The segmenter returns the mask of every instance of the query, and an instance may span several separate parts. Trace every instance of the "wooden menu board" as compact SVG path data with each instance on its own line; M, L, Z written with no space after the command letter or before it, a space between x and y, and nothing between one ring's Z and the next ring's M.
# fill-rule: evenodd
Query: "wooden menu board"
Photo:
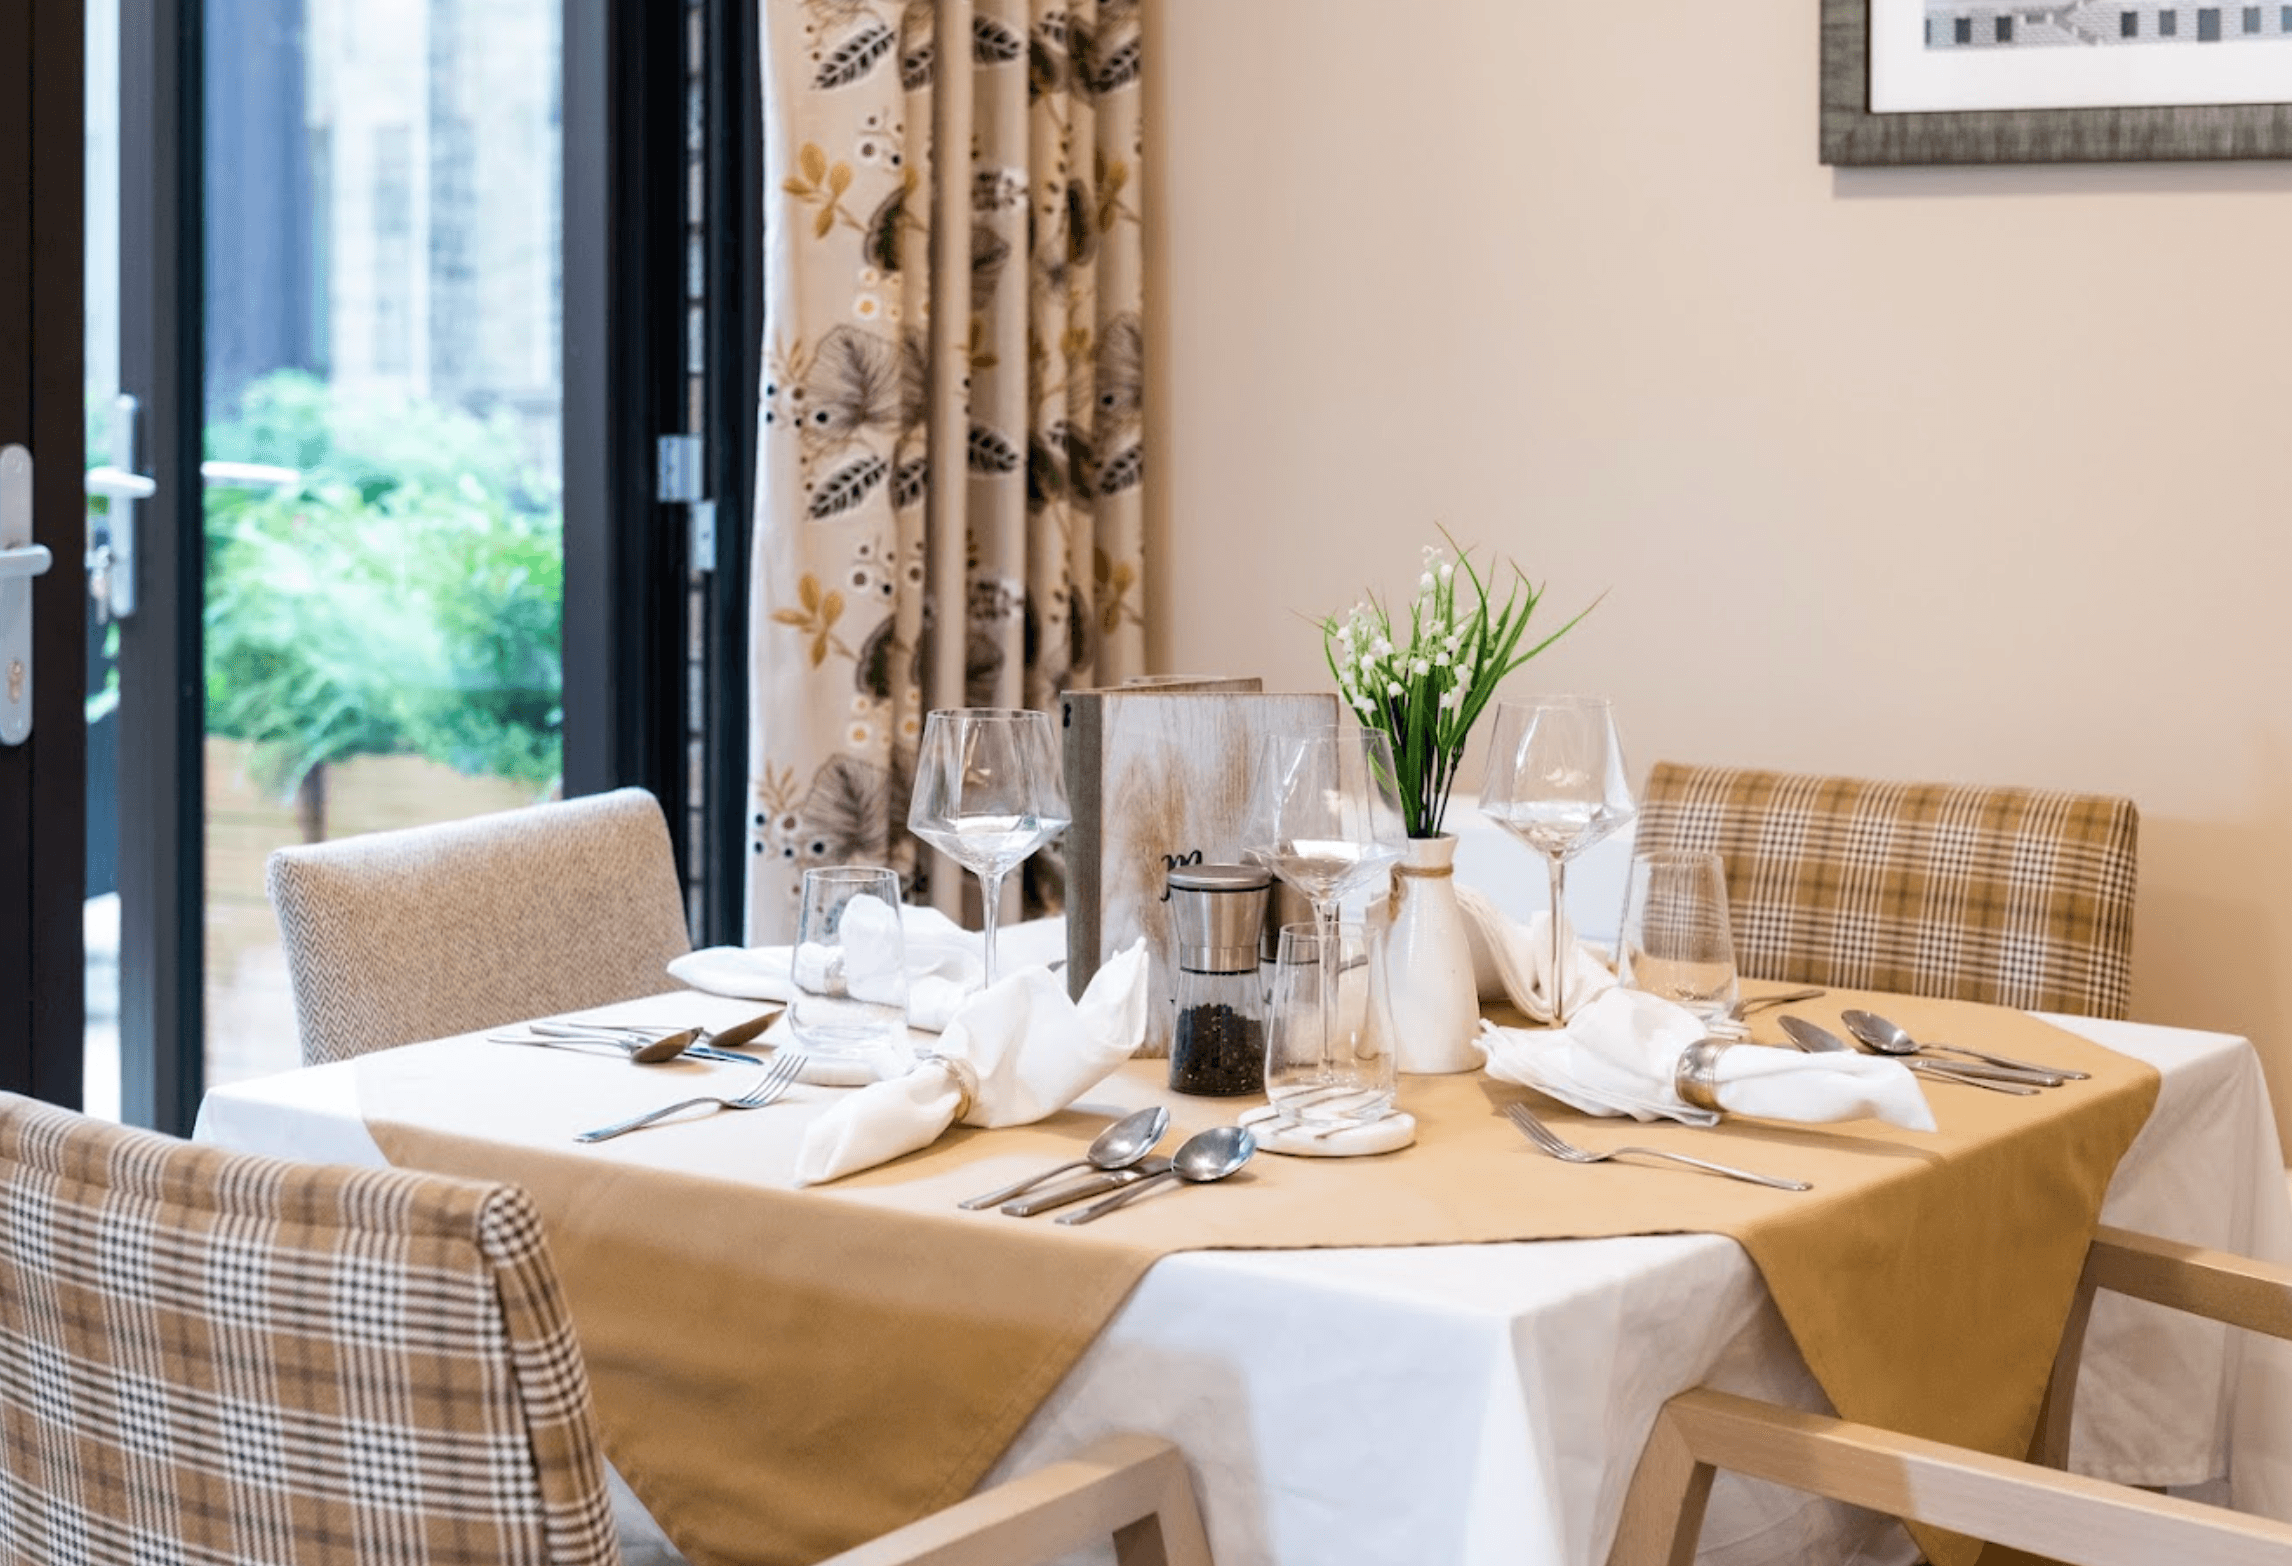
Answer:
M1335 694L1265 694L1251 680L1183 681L1066 693L1061 699L1066 782L1073 819L1065 840L1069 992L1078 996L1103 961L1144 935L1153 967L1146 1053L1168 1052L1173 986L1166 951L1165 873L1178 864L1239 861L1257 740L1267 734L1334 725L1340 716Z

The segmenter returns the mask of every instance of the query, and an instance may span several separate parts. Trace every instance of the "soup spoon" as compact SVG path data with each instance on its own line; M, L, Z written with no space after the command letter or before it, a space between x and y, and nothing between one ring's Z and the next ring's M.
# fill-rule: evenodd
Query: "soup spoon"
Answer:
M1161 1181L1175 1179L1197 1184L1218 1181L1240 1169L1254 1153L1257 1143L1249 1130L1238 1126L1220 1126L1197 1133L1176 1150L1169 1170L1139 1180L1090 1207L1054 1220L1059 1225L1088 1223L1122 1205Z
M2043 1066L1953 1045L1919 1042L1899 1025L1875 1013L1850 1008L1842 1013L1842 1020L1858 1040L1880 1053L1906 1055L1924 1051L1941 1051L1969 1057L1996 1069L2019 1073L2046 1086L2061 1086L2065 1080L2088 1080L2089 1073L2063 1068Z
M1937 1062L1911 1058L1900 1061L1904 1066L1922 1076L2024 1096L2035 1095L2040 1089L2026 1083L1965 1074L1954 1067ZM1842 1053L1858 1056L1861 1052L1831 1032L1796 1016L1785 1015L1778 1020L1787 1037L1801 1050L1810 1053Z
M1107 1171L1128 1167L1145 1157L1162 1136L1168 1124L1168 1108L1158 1105L1133 1112L1105 1128L1086 1149L1085 1156L986 1194L961 1201L958 1206L971 1211L997 1205L1060 1174L1086 1168Z

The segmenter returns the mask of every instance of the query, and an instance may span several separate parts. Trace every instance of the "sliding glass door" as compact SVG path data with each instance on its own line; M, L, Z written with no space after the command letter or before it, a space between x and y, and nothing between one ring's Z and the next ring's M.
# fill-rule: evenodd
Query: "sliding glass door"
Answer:
M0 534L0 699L20 682L39 724L15 744L0 700L0 1085L184 1131L205 1084L294 1065L297 1035L262 869L276 846L425 823L634 782L660 796L691 887L696 937L738 935L741 573L755 379L754 17L744 0L44 0L0 9L0 508L11 493L11 446L38 475L24 550ZM5 642L17 597L36 610L39 657L17 680Z
M128 0L88 0L86 363L90 564L86 944L88 1105L120 1109L121 941L162 908L192 914L172 966L199 975L174 1020L197 1047L180 1092L296 1064L296 1027L263 867L275 847L529 804L560 788L562 712L559 0L212 0L165 19ZM165 247L122 244L151 214L121 207L172 186L186 265L163 301L145 268ZM183 831L171 854L198 892L122 875L121 851L156 808ZM172 139L129 107L142 49L175 85L196 135ZM175 783L172 801L136 798L137 750L163 748L144 765ZM153 447L185 452L172 496L138 459ZM143 332L122 335L122 297L147 302ZM141 678L164 682L139 702Z

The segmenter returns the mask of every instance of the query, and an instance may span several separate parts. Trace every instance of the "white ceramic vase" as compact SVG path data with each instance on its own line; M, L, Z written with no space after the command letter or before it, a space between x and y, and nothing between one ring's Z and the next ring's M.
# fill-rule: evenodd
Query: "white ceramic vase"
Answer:
M1399 1071L1421 1075L1479 1070L1484 1061L1474 1042L1480 1016L1474 967L1466 922L1457 898L1453 872L1457 838L1446 835L1408 839L1392 874L1391 889L1374 937L1373 982L1383 993L1370 1009L1376 1024L1390 1029Z

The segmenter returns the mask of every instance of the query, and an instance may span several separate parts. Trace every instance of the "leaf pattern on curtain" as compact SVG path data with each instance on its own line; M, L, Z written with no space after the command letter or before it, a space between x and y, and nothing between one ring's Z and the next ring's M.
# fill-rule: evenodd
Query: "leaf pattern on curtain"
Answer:
M930 363L933 96L942 60L935 0L761 0L767 167L766 323L751 591L749 941L789 939L802 869L839 862L891 864L916 898L931 896L930 861L903 826L928 690L932 626L958 606L964 618L960 700L973 705L1052 707L1060 690L1143 673L1140 0L974 0L968 51L974 99L972 132L951 175L966 194L971 315L956 364ZM927 411L935 372L964 385L962 517L931 516ZM1028 911L1059 905L1064 873L1054 846L1028 863ZM931 580L934 529L961 528L962 578Z

